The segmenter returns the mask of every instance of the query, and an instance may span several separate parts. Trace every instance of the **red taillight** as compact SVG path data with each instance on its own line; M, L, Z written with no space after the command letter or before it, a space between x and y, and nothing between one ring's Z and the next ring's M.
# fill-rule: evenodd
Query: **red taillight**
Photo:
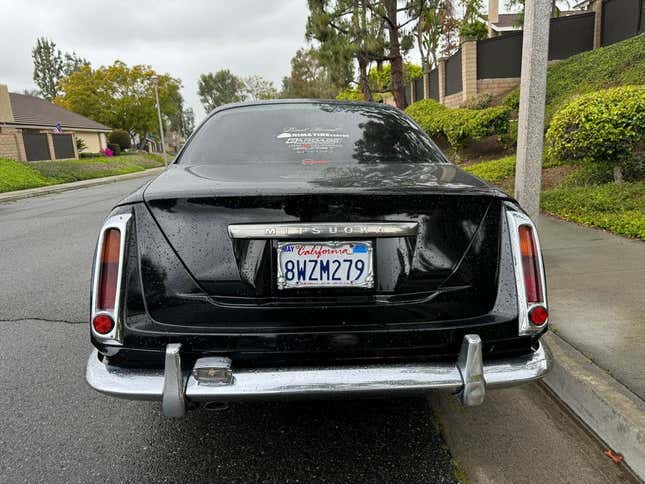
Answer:
M118 277L120 246L120 231L115 228L109 228L104 233L103 246L100 261L100 266L97 305L97 309L106 311L110 311L114 310L116 296Z
M523 272L526 298L528 303L543 302L543 292L537 250L532 227L528 225L522 225L518 228Z
M534 324L538 326L543 325L547 321L548 317L548 313L547 309L541 306L535 306L529 313L529 320Z
M113 329L114 325L114 321L109 316L104 314L100 314L95 317L93 321L93 326L96 332L100 334L107 334Z

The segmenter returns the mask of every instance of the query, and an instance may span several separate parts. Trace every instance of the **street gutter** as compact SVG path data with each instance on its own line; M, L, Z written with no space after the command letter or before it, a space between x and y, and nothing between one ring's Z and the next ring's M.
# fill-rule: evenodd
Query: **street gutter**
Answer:
M68 183L47 186L30 189L14 191L10 192L0 193L0 203L14 201L27 198L58 193L84 188L138 178L154 176L162 172L165 167L159 167L132 173L107 177L91 179Z
M543 337L552 353L554 363L553 367L543 380L544 384L599 438L613 451L623 455L625 463L638 478L645 481L645 402L555 333L550 331Z

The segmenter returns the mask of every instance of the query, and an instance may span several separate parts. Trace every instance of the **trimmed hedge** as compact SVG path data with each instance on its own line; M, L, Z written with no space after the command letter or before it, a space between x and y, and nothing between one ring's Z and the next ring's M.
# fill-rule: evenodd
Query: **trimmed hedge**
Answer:
M121 150L126 150L131 148L131 139L130 135L127 131L123 130L114 130L109 134L108 139L109 144L118 144Z
M586 94L575 99L561 109L554 115L546 136L546 158L566 161L606 162L619 163L628 158L636 145L645 140L645 85L641 86L627 86L603 90Z
M468 109L464 108L450 109L431 99L426 99L414 103L405 110L433 139L442 135L455 150L461 148L468 139L477 140L488 136L497 135L501 137L509 131L509 117L510 109L505 106L499 106L482 109Z

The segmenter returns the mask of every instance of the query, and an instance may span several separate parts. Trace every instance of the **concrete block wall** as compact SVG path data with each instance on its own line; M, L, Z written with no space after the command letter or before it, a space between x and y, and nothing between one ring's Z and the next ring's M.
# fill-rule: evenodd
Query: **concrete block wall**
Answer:
M26 157L22 135L19 129L9 128L4 126L0 126L0 158L8 158L20 161L25 161Z
M481 79L477 80L477 93L487 93L493 96L496 96L507 92L514 88L520 84L520 77L516 78L507 78L485 79Z

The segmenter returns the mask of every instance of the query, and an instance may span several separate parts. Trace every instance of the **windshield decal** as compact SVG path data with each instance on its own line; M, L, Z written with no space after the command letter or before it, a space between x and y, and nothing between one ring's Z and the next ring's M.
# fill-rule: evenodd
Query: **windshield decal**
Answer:
M328 152L342 147L344 140L349 139L349 134L340 132L337 128L290 128L278 134L275 138L284 140L286 146L297 153Z

